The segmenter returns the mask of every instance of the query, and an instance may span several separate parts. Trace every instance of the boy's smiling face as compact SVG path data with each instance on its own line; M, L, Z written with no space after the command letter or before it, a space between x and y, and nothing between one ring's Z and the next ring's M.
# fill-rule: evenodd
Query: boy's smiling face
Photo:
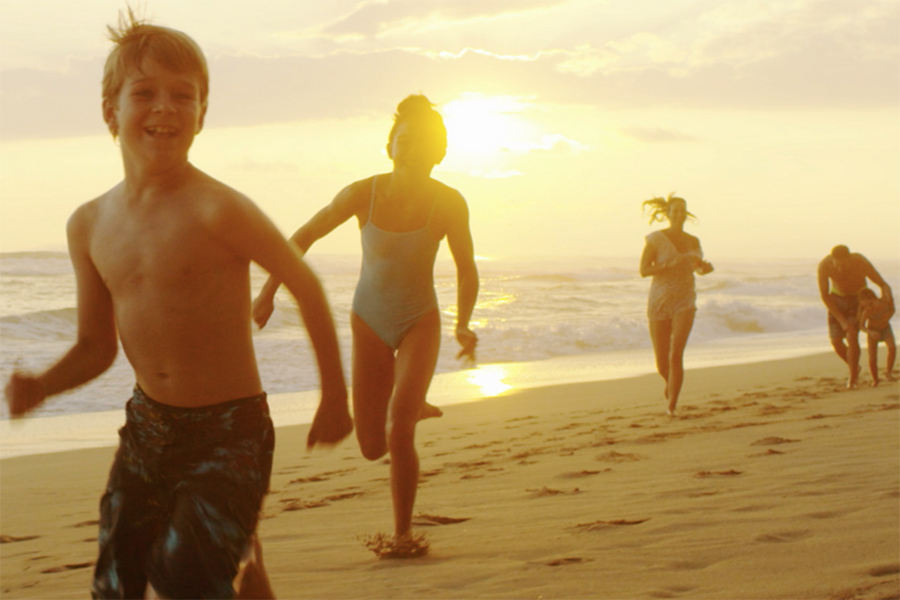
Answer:
M181 157L185 159L194 137L202 128L206 107L200 100L199 76L189 73L176 73L149 58L144 61L141 69L132 69L125 79L114 104L104 102L104 116L113 133L119 136L123 151L148 162L167 161Z

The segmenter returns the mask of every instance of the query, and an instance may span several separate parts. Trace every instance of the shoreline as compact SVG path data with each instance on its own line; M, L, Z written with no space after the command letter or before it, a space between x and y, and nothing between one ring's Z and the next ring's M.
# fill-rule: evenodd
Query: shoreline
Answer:
M900 595L900 384L845 390L844 364L831 353L692 370L676 420L665 416L658 375L533 387L477 402L445 406L443 418L424 421L419 428L421 479L414 520L415 530L427 534L433 548L427 557L404 561L378 560L362 543L366 536L391 529L390 496L385 461L366 462L351 438L331 450L305 451L306 425L278 426L272 481L259 527L267 569L278 597L353 598L631 598L670 597L757 600L766 598L880 600ZM115 449L99 448L0 460L0 535L0 590L4 596L20 598L79 598L87 591L96 554L97 505Z
M441 407L464 403L484 401L520 390L563 384L620 379L655 373L652 352L648 347L599 353L555 357L537 361L485 364L476 368L436 374L428 393L428 401ZM124 401L122 407L113 410L0 420L0 460L20 456L114 446L118 444L118 430L124 423ZM792 358L830 352L822 347L821 336L801 336L760 335L752 339L736 338L690 345L685 360L687 386L690 385L691 372L712 366L752 363L779 358ZM269 394L270 411L276 427L311 423L319 398L319 389Z

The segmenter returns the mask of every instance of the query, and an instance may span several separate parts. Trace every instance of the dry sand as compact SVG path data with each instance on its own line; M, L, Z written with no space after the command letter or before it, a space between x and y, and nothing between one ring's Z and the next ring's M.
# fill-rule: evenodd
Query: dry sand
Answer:
M500 398L446 407L443 419L425 421L418 427L422 472L417 508L417 531L426 533L433 547L429 556L408 560L379 560L362 544L365 536L392 530L387 465L362 460L352 439L332 451L304 451L305 426L279 428L272 484L260 527L265 559L275 591L283 598L555 598L886 599L900 596L900 385L884 382L881 387L844 390L844 367L833 355L688 371L679 419L666 418L657 376L524 390ZM95 554L97 506L114 450L105 448L2 460L0 592L3 598L86 598Z

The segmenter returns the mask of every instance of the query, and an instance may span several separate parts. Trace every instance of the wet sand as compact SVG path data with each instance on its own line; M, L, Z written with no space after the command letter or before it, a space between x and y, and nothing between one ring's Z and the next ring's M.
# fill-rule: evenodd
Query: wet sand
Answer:
M352 439L333 450L304 451L306 426L279 427L272 483L260 528L266 564L276 593L283 598L558 598L884 599L900 597L900 388L896 382L846 391L843 364L831 353L816 356L688 371L678 419L667 417L658 376L534 388L479 402L444 406L444 417L423 422L417 431L422 471L414 527L432 543L428 556L406 560L379 560L364 544L366 537L392 529L386 461L366 462ZM92 565L96 557L97 505L115 449L99 448L0 460L0 592L3 598L83 598L89 594Z

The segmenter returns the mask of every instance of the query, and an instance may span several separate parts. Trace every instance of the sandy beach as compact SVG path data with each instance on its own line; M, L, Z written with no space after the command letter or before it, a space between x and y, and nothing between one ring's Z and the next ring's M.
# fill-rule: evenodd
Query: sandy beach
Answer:
M418 438L422 471L415 523L432 543L429 556L408 560L379 560L364 544L365 537L391 530L387 465L363 460L352 438L333 450L305 451L305 426L279 427L272 483L260 528L266 564L276 593L282 598L553 598L887 599L900 597L900 389L896 382L846 391L843 365L833 354L688 371L678 419L667 418L657 375L520 390L494 399L445 407L445 417L421 423ZM97 505L114 449L100 448L1 460L0 589L3 598L82 598L88 595L96 544Z

